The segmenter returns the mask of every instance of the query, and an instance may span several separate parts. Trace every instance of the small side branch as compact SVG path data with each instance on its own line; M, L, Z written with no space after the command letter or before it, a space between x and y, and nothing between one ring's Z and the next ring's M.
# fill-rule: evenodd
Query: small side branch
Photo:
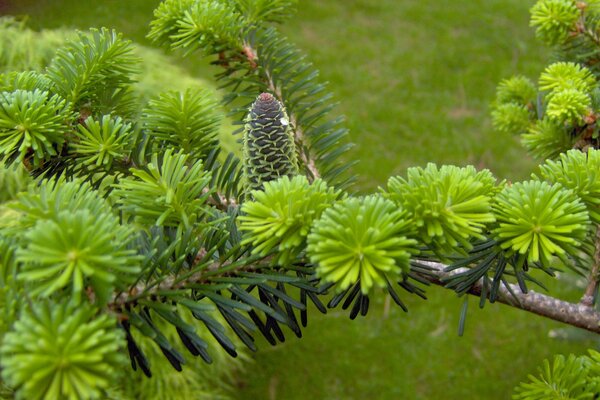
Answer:
M209 194L207 200L207 204L211 205L216 208L222 211L227 211L231 207L237 207L239 202L234 198L229 198L219 192ZM203 194L210 192L210 188L203 189Z
M292 126L294 129L294 135L295 141L297 145L300 149L300 158L304 164L311 174L310 181L320 178L320 174L316 165L315 159L310 156L307 151L303 151L304 134L301 128L297 124L295 116L293 113L290 117Z
M321 177L316 165L315 161L305 149L305 145L304 144L306 140L302 127L298 125L297 118L294 113L289 113L290 122L294 135L294 140L298 149L300 149L299 155L300 159L312 175L308 177L311 182ZM268 88L277 98L281 103L285 105L285 100L282 95L280 89L275 84L269 72L267 70L266 75Z
M520 309L560 322L584 329L588 331L600 334L600 313L593 308L583 304L575 304L560 300L553 297L538 293L532 290L527 293L522 293L520 289L517 285L509 284L510 292L506 287L500 286L498 294L497 301L504 304ZM444 279L450 276L466 271L466 268L460 268L449 272L445 271L446 265L439 263L422 261L419 263L426 266L430 270L426 273L418 272L418 275L427 281L435 285L444 286ZM480 297L482 293L483 285L483 280L478 280L467 293Z
M588 278L588 284L585 292L580 302L582 304L589 307L593 306L596 293L598 289L598 282L600 270L600 229L596 227L595 243L594 262L591 271Z

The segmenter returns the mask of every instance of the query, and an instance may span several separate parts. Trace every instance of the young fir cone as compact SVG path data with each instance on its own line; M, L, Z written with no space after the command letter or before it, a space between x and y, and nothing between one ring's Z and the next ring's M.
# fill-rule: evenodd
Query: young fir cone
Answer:
M285 176L292 177L298 174L298 168L294 140L287 115L281 103L272 95L268 93L261 93L252 105L246 120L244 135L244 171L246 178L246 193L250 194L252 190L261 190L264 183Z

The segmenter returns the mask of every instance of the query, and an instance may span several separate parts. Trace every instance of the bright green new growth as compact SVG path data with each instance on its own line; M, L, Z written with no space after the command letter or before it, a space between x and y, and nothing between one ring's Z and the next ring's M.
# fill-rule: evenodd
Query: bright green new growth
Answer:
M65 290L79 300L88 286L93 289L96 300L100 304L104 303L115 288L123 288L134 280L139 270L139 258L134 250L127 248L135 237L132 230L121 225L117 217L113 215L107 202L86 184L77 181L69 182L48 180L31 186L27 193L19 194L18 201L10 206L17 212L13 230L7 231L7 235L17 237L19 246L16 252L16 260L22 265L15 277L25 284L31 294L46 297Z
M4 161L0 161L0 189L0 204L16 198L17 193L24 191L30 182L30 177L23 165L19 163L8 164Z
M60 212L66 210L88 210L92 215L105 216L113 216L110 206L89 184L76 179L67 182L63 179L46 179L29 186L26 192L23 192L18 195L18 202L11 206L21 213L20 224L24 227L30 227L40 220L56 219Z
M600 224L600 150L593 149L589 149L587 153L582 152L578 150L571 150L560 155L560 160L547 160L546 163L540 166L541 177L551 183L558 183L568 189L571 189L583 202L587 208L591 220L596 224Z
M492 116L492 123L495 129L501 132L512 134L520 134L527 131L531 123L531 114L529 110L526 106L515 103L508 103L504 104L501 104L494 108L491 114Z
M161 143L179 149L195 158L204 158L210 151L218 146L217 136L222 117L218 111L218 104L212 95L206 90L189 88L183 93L172 91L166 92L150 100L143 112L142 123L149 136L158 139Z
M528 78L521 76L516 76L500 81L496 91L496 98L492 107L492 122L495 129L501 132L512 134L520 134L526 132L529 128L534 115L533 111L536 98L536 90L534 85Z
M522 143L532 154L541 158L556 158L563 152L576 146L581 147L594 144L597 129L595 125L596 118L594 110L598 103L597 80L591 69L577 62L561 61L549 65L539 77L540 96L537 102L535 99L535 88L529 80L519 76L503 80L498 84L496 99L493 105L491 114L494 127L499 131L521 135ZM547 3L541 0L538 4Z
M526 259L530 263L540 262L545 266L549 266L552 256L557 256L565 260L565 255L576 255L589 231L589 218L584 204L571 191L558 184L551 185L545 182L533 180L507 186L496 196L493 207L498 226L493 230L494 238L508 254L518 254L521 266Z
M99 121L90 116L83 123L79 125L76 134L78 141L72 142L71 146L79 159L84 164L92 164L96 166L103 166L107 169L110 169L114 160L122 160L128 152L128 148L132 133L132 129L131 124L126 123L119 117L112 117L108 115L104 115Z
M567 130L564 125L555 122L545 117L544 119L536 121L534 125L525 133L521 137L522 143L530 153L542 159L556 159L560 154L573 148L575 141L573 137Z
M546 112L549 119L559 124L578 124L582 122L585 116L590 113L592 105L592 100L591 95L596 86L596 79L593 75L590 70L578 64L571 62L557 62L547 67L540 77L539 82L540 90L546 91L545 99L548 102Z
M291 177L298 174L298 168L295 144L288 117L281 103L271 94L262 93L252 105L246 120L244 135L244 171L246 179L247 192L261 189L264 183L285 176Z
M548 118L557 123L564 124L577 124L581 123L591 110L592 101L589 95L577 89L565 89L555 93L551 96L550 96L546 111Z
M590 356L576 356L572 354L566 358L561 355L555 356L552 365L546 358L543 368L539 368L539 376L528 375L530 382L523 382L516 389L513 399L518 400L579 399L594 399L600 396L600 353L590 350Z
M548 91L547 97L557 93L563 90L574 89L590 95L597 85L596 79L588 68L572 62L558 62L549 65L541 75L539 81L539 88L543 91Z
M125 284L133 282L139 270L139 261L135 251L127 249L127 243L131 241L131 231L119 225L118 220L113 215L95 215L86 210L65 210L58 213L55 219L39 221L23 238L25 243L17 252L17 260L23 267L17 274L17 278L31 284L30 294L47 297L65 288L72 293L72 297L80 300L84 290L89 286L93 289L99 301L105 302L116 286L125 287Z
M0 91L12 92L19 89L27 91L34 91L37 89L41 91L49 91L51 87L51 81L44 75L35 71L30 71L16 72L12 72L0 75Z
M408 212L416 227L418 238L435 252L442 256L465 252L472 248L472 239L485 239L485 227L495 220L491 210L491 199L497 191L496 180L489 170L478 171L473 167L443 166L439 168L431 163L425 168L408 168L407 178L397 177L390 178L388 182L388 196L399 206Z
M30 151L33 151L33 162L36 167L51 156L56 155L59 148L64 142L64 136L67 129L62 113L65 107L65 101L56 95L52 96L47 92L37 90L33 91L17 90L13 92L0 92L0 156L11 158L15 157L22 161Z
M537 96L537 91L532 81L524 76L513 76L513 77L502 80L498 85L496 92L496 104L498 105L510 103L514 103L525 106L530 106L534 104Z
M43 301L24 311L11 330L4 336L0 352L2 359L2 377L12 386L19 389L19 397L28 400L83 399L101 399L106 398L105 390L114 385L114 378L119 370L125 366L126 359L121 350L123 338L122 331L115 329L116 320L106 314L95 316L96 310L83 304L76 305L58 304Z
M540 40L549 45L555 45L564 43L569 37L570 33L576 30L576 23L580 16L580 12L573 0L543 0L537 2L531 9L531 20L530 25L536 28L536 35Z
M131 169L132 177L123 178L115 187L114 195L122 210L140 222L152 225L163 226L188 227L194 223L205 213L204 205L209 194L205 189L210 181L210 174L203 169L203 164L201 160L194 161L188 164L189 155L180 152L174 154L172 149L168 149L159 162L159 156L155 152L152 156L152 162L148 163L145 169Z
M542 92L539 101L535 100L535 88L529 80L518 76L501 81L497 89L497 93L491 114L494 127L501 132L520 134L524 145L532 154L541 158L557 158L561 152L569 150L579 142L582 146L593 141L596 117L594 109L597 103L597 81L591 69L577 62L561 61L552 64L546 68L539 78L539 87ZM538 1L537 6L543 7L549 1Z
M319 219L315 221L308 237L307 253L312 263L316 265L316 273L325 282L335 283L339 291L345 290L360 280L361 293L368 294L373 286L385 287L389 282L398 280L402 274L408 272L410 255L416 252L416 240L408 238L413 235L411 221L407 219L407 213L390 201L379 196L368 196L360 198L346 198L325 211Z
M340 196L340 192L328 187L324 181L318 179L310 184L305 176L296 176L291 179L286 176L275 181L265 182L263 191L257 190L251 193L253 200L245 202L242 206L243 215L238 218L241 231L245 232L242 244L253 244L252 254L260 254L264 256L270 253L274 249L278 249L273 262L279 265L286 265L293 261L304 248L307 236L313 221L319 218L324 210L330 206Z

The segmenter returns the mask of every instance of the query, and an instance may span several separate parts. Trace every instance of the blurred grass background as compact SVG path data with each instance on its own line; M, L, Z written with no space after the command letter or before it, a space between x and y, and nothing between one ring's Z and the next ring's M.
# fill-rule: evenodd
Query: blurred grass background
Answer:
M550 57L546 49L538 47L528 23L531 0L457 0L451 3L428 0L301 0L298 15L282 28L289 38L308 54L340 101L339 111L347 116L352 141L357 144L349 157L361 160L354 170L359 177L359 190L370 191L385 183L389 176L404 173L406 167L434 162L490 168L499 178L520 179L529 176L535 164L515 139L492 131L487 110L498 80L519 72L535 79ZM238 399L508 399L513 387L536 369L544 359L556 353L581 353L594 344L590 341L560 341L548 338L548 331L561 325L497 304L480 311L472 298L465 336L459 339L456 334L461 300L444 289L430 288L428 302L407 297L408 315L393 307L386 313L383 295L374 300L368 317L351 322L341 310L322 317L314 311L302 340L291 339L275 348L264 343L239 384ZM93 26L114 27L141 44L149 44L145 37L157 0L10 0L0 8L4 13L29 16L28 26L38 29L67 26L83 29ZM172 58L190 74L208 79L212 71L204 60ZM558 295L576 301L580 294L554 286Z

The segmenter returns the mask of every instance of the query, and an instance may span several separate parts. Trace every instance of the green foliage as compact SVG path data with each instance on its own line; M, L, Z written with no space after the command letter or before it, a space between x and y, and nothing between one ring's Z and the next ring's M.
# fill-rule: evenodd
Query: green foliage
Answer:
M49 91L51 87L51 82L45 75L34 71L14 72L12 72L0 75L0 90L8 92L13 92L17 90L35 91L36 89L42 91Z
M200 242L211 249L218 245L214 238L197 238L208 230L193 212L205 214L208 210L204 203L213 190L207 186L229 187L227 180L239 172L234 156L220 161L215 137L220 123L216 102L209 99L208 94L191 90L181 96L186 105L167 104L167 97L175 98L174 91L162 94L165 104L145 106L155 120L147 122L133 117L145 107L135 90L145 97L158 90L134 84L131 75L137 68L132 46L113 32L102 30L80 35L76 41L61 49L49 70L64 79L57 84L58 76L33 71L11 72L0 75L0 97L9 99L29 92L49 103L55 99L63 106L46 114L55 118L60 134L54 134L51 125L39 130L61 142L39 151L43 158L34 162L33 146L27 149L21 162L12 163L9 157L19 161L19 153L0 155L0 273L0 331L2 335L17 322L27 319L24 303L64 302L66 298L72 298L74 308L88 308L87 303L103 306L101 313L115 309L119 293L127 297L137 282L151 287L168 274L176 275L179 269L206 268L208 260L218 260L211 251L204 262L197 260ZM185 206L176 217L166 217L165 228L152 228L158 218L135 218L145 231L138 235L140 227L117 217L123 199L112 194L122 178L138 181L128 168L132 166L156 179L144 188L160 203L156 192L164 193L163 200L175 209L183 202ZM214 335L212 359L218 359L224 380L233 370L225 360L231 350L222 348L236 342L224 337L239 334L247 341L254 326L244 319L244 329L237 325L241 315L230 310L221 310L228 315L222 319L206 316L211 329L200 329L201 335ZM163 367L159 385L178 382L181 393L227 396L227 388L217 380L197 372L197 362L184 379L177 379ZM125 372L111 365L109 385L99 371L87 369L86 381L97 379L99 383L89 384L89 391L75 393L73 398L126 398L127 393L114 386L118 382L128 385L125 381L112 379ZM198 131L192 131L189 138L193 142L192 155L175 154L167 147L180 145L186 139L169 141L176 133L182 135L187 126L204 129L205 139L198 137ZM22 398L56 398L41 384L28 391L19 382L5 380L2 385L3 394L8 381ZM112 352L122 354L126 347L136 348L111 317ZM193 332L180 333L173 328L174 338L185 343L198 340ZM165 139L152 140L151 127L164 128ZM47 369L47 378L59 382L62 371ZM189 288L178 288L178 299L191 297ZM43 104L33 103L28 113L43 112ZM119 320L128 320L128 310L119 309ZM164 363L165 350L152 341ZM145 153L150 151L158 158L149 164ZM128 192L131 209L135 209L135 194ZM239 239L232 235L230 245L239 248ZM168 326L178 320L162 310L169 319ZM60 91L72 97L70 102L63 100ZM176 219L190 219L189 227ZM206 169L199 158L207 157ZM152 165L156 165L157 175L152 176ZM226 330L230 323L238 332ZM200 81L188 79L195 86ZM49 179L36 179L40 174ZM239 249L227 256L234 257Z
M598 374L599 354L594 351L590 351L591 357L582 356L577 357L572 354L566 358L561 355L555 356L552 365L548 360L544 360L544 367L539 369L540 377L529 375L530 382L520 384L515 390L513 399L518 400L571 400L594 399L600 395L600 375Z
M195 223L199 217L205 213L204 206L208 193L204 191L210 181L210 176L203 168L202 160L197 160L188 167L187 163L190 156L181 152L175 153L169 148L159 160L158 154L152 154L152 161L143 169L131 169L132 177L123 178L116 187L114 193L115 198L123 211L132 216L138 221L149 225L183 227L188 227Z
M0 72L31 70L41 71L53 57L57 47L61 46L66 38L71 35L66 31L62 30L46 30L36 31L26 28L25 21L21 21L9 16L4 16L0 18L0 35L3 39L0 48Z
M496 103L499 105L512 103L516 103L523 106L529 106L535 103L537 95L537 91L532 81L524 76L514 76L510 78L502 80L498 85L496 92Z
M67 129L62 113L65 107L65 101L56 95L52 96L47 92L37 90L33 91L17 90L13 92L0 92L0 155L10 158L25 159L29 152L33 152L33 162L36 166L49 157L57 154L58 149L64 142L64 135Z
M551 97L548 103L546 112L549 119L557 123L564 124L572 124L574 125L583 122L584 117L590 113L592 102L590 96L583 92L576 89L566 89L555 93Z
M539 81L540 90L548 91L550 95L568 89L573 89L590 95L597 84L596 79L593 75L590 70L583 66L572 62L558 62L549 65L541 75Z
M241 209L243 215L239 217L241 231L245 232L243 244L253 244L252 253L267 256L274 248L278 250L274 257L274 263L281 265L287 265L294 260L306 245L306 238L313 221L319 218L324 210L331 206L336 199L340 196L340 192L327 187L326 183L319 179L310 184L305 176L296 176L291 179L286 176L277 180L264 183L264 191L253 191L251 197L255 200L244 203Z
M581 123L586 115L591 112L592 101L591 95L596 86L596 79L588 69L572 62L557 62L547 67L545 71L541 74L539 82L540 90L547 91L546 98L548 102L547 107L547 114L550 119L560 124L568 123L571 124L577 124Z
M243 15L246 20L252 23L256 23L264 21L281 22L293 15L298 1L296 0L231 0L231 1L239 12Z
M360 198L349 198L341 201L325 211L321 217L315 221L308 238L307 252L311 262L315 264L317 273L325 282L336 283L338 291L342 291L360 281L360 289L363 294L367 294L373 286L386 287L392 281L399 279L401 275L408 273L410 255L415 252L416 241L410 238L412 231L411 223L407 218L407 213L400 209L391 201L378 196L369 196Z
M70 210L87 210L92 215L108 217L113 215L108 203L101 197L97 191L93 190L89 184L78 180L66 181L63 179L46 179L29 186L27 191L18 195L18 202L11 206L20 212L19 224L23 230L34 226L38 221L49 220L55 220L61 211Z
M117 217L112 214L106 202L86 185L75 182L70 183L45 181L38 187L30 187L29 192L19 196L19 201L11 207L20 212L11 235L18 238L19 247L16 253L16 260L20 266L16 278L25 283L30 294L34 296L47 297L58 293L68 293L74 298L80 300L85 290L91 288L98 303L102 304L107 302L110 295L115 288L124 288L129 283L133 282L139 270L139 260L135 251L128 248L134 236L132 230L121 225ZM88 192L79 191L83 186Z
M562 153L573 148L575 140L564 126L555 122L548 118L536 121L527 133L522 134L522 143L530 153L542 159L555 159Z
M189 1L175 0L173 1L166 1L155 11L155 18L151 24L151 30L148 36L158 42L172 41L172 47L182 48L189 52L196 50L200 48L207 54L213 54L226 49L233 48L241 51L243 46L241 35L245 25L240 15L227 1L208 0L204 1Z
M572 192L558 184L551 185L545 182L535 181L517 182L506 187L496 196L493 207L498 226L494 230L494 236L502 248L510 254L519 254L519 267L526 260L530 263L540 262L545 266L549 266L552 256L557 256L564 259L566 255L575 255L579 252L582 242L589 232L589 218L585 206Z
M545 43L551 45L561 44L569 38L570 33L576 30L575 25L580 16L580 12L573 0L540 0L531 8L531 26L536 28L536 36Z
M41 302L25 310L10 332L5 335L0 351L2 358L2 376L12 386L19 389L19 398L36 399L92 399L105 398L104 390L110 387L117 372L123 367L125 360L123 353L119 351L122 333L114 329L115 320L107 314L95 316L97 310L87 306L46 302Z
M254 332L259 332L271 344L284 340L288 328L299 338L307 321L308 299L324 312L320 298L329 286L337 289L327 306L353 307L350 316L368 313L370 289L382 286L403 309L391 283L424 297L423 290L408 283L428 274L418 259L411 266L410 256L419 252L422 259L458 261L450 267L465 266L470 276L460 275L460 294L470 290L472 283L494 273L493 286L514 278L500 264L548 263L551 256L574 255L590 231L586 208L573 191L541 182L518 183L501 190L491 172L450 166L409 169L407 178L391 178L386 194L352 198L330 187L344 187L349 181L341 176L351 164L339 160L351 145L342 142L347 133L313 67L268 23L287 18L289 1L167 0L158 8L150 37L171 47L215 56L214 63L220 67L225 106L245 129L243 166L250 197L239 194L240 162L233 156L221 157L215 138L218 122L216 104L194 90L163 92L144 106L134 94L132 73L138 68L130 44L109 30L93 31L61 50L45 74L4 75L0 80L8 94L41 89L64 100L69 112L56 111L66 129L59 142L51 142L54 153L43 147L37 163L21 156L30 175L49 177L35 183L10 206L9 224L1 225L3 282L14 282L24 304L50 300L61 304L71 296L83 310L92 302L103 306L100 315L117 314L119 323L110 332L125 332L114 351L127 349L133 368L149 376L156 370L151 354L162 354L175 370L181 371L187 361L180 349L211 363L207 335L212 336L225 352L237 357L240 344L256 351ZM540 83L550 94L536 99L534 84L521 77L501 83L497 95L495 125L523 133L545 118L581 147L594 141L593 81L584 69L568 66L548 69ZM28 313L3 300L3 327L27 321ZM45 396L44 387L32 388L34 396ZM524 278L515 267L515 275L520 285ZM182 378L181 385L188 389L193 385Z
M15 240L2 235L0 231L0 347L6 333L17 319L19 314L19 310L22 304L23 298L22 288L16 283L14 278L17 265L15 259ZM0 229L12 224L6 220L11 218L12 216L0 208Z
M162 45L169 44L173 37L178 34L179 22L186 10L192 6L195 2L195 0L165 0L160 3L154 11L154 18L150 24L150 30L148 37L157 43Z
M600 392L600 352L592 349L588 350L589 356L588 355L589 360L589 364L587 364L590 370L590 372L593 376L591 380L593 383L592 387L596 387Z
M26 189L30 181L29 175L24 167L20 163L8 164L4 161L0 161L0 187L3 189L0 192L0 204L7 202L16 198L16 194Z
M199 335L205 339L212 355L211 364L207 366L201 358L188 359L186 367L181 371L177 371L168 363L164 362L164 355L159 347L149 338L136 332L135 340L143 351L152 367L153 376L149 379L138 371L128 370L121 378L121 385L115 388L118 392L114 396L114 400L136 400L140 399L161 400L166 398L174 400L205 399L226 400L231 399L232 387L237 377L237 373L242 372L244 364L248 362L247 356L242 352L238 358L233 358L224 351L217 351L220 347L219 342L211 336L210 331L195 320L188 314L181 314L185 321L195 326ZM174 342L180 340L176 328L160 318L154 318L153 323L157 325L169 341ZM224 319L216 313L210 313L215 322L225 323ZM234 341L236 346L241 343Z
M104 28L100 30L92 29L89 34L80 33L77 39L70 41L68 45L59 49L47 70L47 74L53 85L53 91L68 101L73 109L80 107L91 107L95 109L102 103L101 99L120 98L126 95L128 85L133 82L131 75L137 71L137 65L139 61L132 53L132 46L130 41L124 40L120 34Z
M589 125L594 123L595 92L597 85L595 77L587 67L571 62L557 62L547 67L540 77L539 83L545 103L539 103L534 107L535 88L526 78L514 77L503 81L498 85L496 100L491 112L493 125L498 131L522 135L523 144L533 154L542 158L556 158L560 153L570 149L580 140L589 141Z
M41 220L30 230L24 236L25 245L17 251L17 261L21 263L22 269L16 276L21 280L31 283L31 295L45 297L49 296L69 286L72 297L79 300L88 285L92 288L99 302L105 303L116 286L123 288L129 283L133 282L139 269L134 250L126 249L132 234L131 230L120 226L116 217L109 215L94 215L86 210L66 210L59 212L53 220Z
M472 239L483 239L486 226L495 220L491 210L491 198L497 191L496 180L488 170L477 171L474 167L443 166L439 168L431 163L425 168L408 168L407 177L392 177L388 182L389 197L403 209L407 211L416 227L419 240L441 256L472 249Z
M143 112L142 123L149 136L171 147L178 148L196 158L205 158L209 152L218 146L217 135L221 120L221 116L218 112L218 107L212 96L204 90L190 88L183 93L171 91L161 94L150 100Z
M600 150L590 149L586 153L576 150L571 150L560 155L560 160L547 160L544 164L540 166L541 177L551 183L559 183L568 189L570 189L580 198L587 208L591 220L596 224L600 224L600 180L598 176L600 172Z
M349 185L350 179L344 175L352 163L342 162L340 157L352 146L346 142L347 130L342 125L343 118L327 116L333 108L330 94L325 91L325 85L318 82L313 66L305 61L301 53L280 36L274 28L265 26L268 21L279 21L283 15L279 10L290 1L273 0L252 2L251 19L262 17L262 21L250 20L241 14L250 12L246 1L212 1L200 3L192 1L166 1L157 10L149 37L159 44L170 44L172 48L182 48L188 53L199 46L205 55L219 54L214 63L225 69L217 77L231 91L225 95L225 103L235 105L231 113L238 120L246 119L247 112L259 92L271 92L285 107L289 116L288 123L299 156L300 168L311 180L320 177L339 187ZM212 23L209 34L202 31L206 25L189 23L194 19ZM319 176L315 176L315 167L319 170ZM230 26L223 25L226 20Z
M537 101L531 101L534 89L525 78L517 77L502 81L498 86L496 101L492 110L492 118L495 128L500 131L521 134L523 143L532 154L544 158L557 158L560 153L575 147L597 146L596 110L598 106L597 80L598 72L595 65L596 49L600 39L593 31L600 20L600 13L596 3L577 3L572 0L539 0L531 10L532 16L532 25L538 27L537 34L541 39L558 50L559 60L548 66L541 74L539 81L539 93ZM527 121L525 107L529 113L529 122ZM530 102L524 99L525 93Z
M244 169L248 194L251 190L260 190L264 183L285 176L291 177L297 174L298 170L294 140L290 126L290 121L281 103L271 94L262 93L252 105L246 120L244 135Z
M515 76L504 80L499 83L496 92L496 98L492 108L492 122L495 129L503 133L516 134L520 134L527 131L534 116L533 110L537 94L536 89L532 82L528 78L521 76Z
M126 156L131 136L131 125L124 122L120 117L112 118L106 114L98 121L91 116L86 119L83 124L80 124L76 133L78 140L70 145L76 153L80 162L84 164L92 164L110 169L114 160L121 160Z
M502 104L494 108L492 112L492 122L495 129L501 132L513 134L520 134L527 131L531 123L531 114L529 110L526 106L513 103L505 103L507 104Z

